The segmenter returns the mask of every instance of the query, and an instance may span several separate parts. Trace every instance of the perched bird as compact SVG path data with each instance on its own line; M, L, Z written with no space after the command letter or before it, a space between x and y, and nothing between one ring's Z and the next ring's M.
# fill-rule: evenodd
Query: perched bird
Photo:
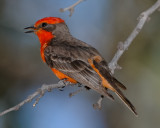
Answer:
M40 50L42 59L52 70L57 77L61 80L65 80L75 84L78 83L82 84L90 88L90 87L94 86L95 87L102 86L116 93L119 97L136 116L137 114L135 108L131 103L124 95L120 89L120 88L125 90L126 88L125 86L112 76L108 67L107 63L97 50L90 45L84 42L73 37L70 33L68 28L63 19L55 17L47 17L37 21L34 25L26 28L24 28L30 30L25 33L30 33L34 32L38 37L40 41L41 46Z

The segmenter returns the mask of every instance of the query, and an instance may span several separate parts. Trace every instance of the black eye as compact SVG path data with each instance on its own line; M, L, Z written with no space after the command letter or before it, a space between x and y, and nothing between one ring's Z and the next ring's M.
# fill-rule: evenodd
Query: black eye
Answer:
M47 25L47 23L42 23L42 27L46 27Z

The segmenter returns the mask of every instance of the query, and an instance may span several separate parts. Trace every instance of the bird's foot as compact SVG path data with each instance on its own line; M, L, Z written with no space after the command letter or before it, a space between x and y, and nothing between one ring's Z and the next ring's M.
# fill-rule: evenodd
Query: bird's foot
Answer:
M91 88L87 86L84 86L86 90L90 90Z
M57 83L63 86L58 88L60 89L58 90L63 91L64 87L70 83L70 82L67 81L67 79L63 79L61 80Z
M80 83L75 84L79 87L83 87L84 86Z

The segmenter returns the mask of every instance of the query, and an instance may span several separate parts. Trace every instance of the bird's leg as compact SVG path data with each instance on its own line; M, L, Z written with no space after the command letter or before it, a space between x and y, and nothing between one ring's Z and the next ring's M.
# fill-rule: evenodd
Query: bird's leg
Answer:
M61 91L63 91L64 87L68 85L72 85L71 86L75 85L75 83L71 83L71 82L66 79L68 78L63 78L65 79L62 79L57 83L63 86L58 89ZM79 87L79 83L77 83L78 85Z
M83 85L79 83L75 84L79 87L83 87Z
M86 90L90 90L91 88L87 86L84 86Z
M61 91L65 91L63 90L65 86L58 88L60 92Z
M102 105L102 101L104 97L102 94L101 96L98 100L97 103L93 104L93 108L96 109L100 110Z

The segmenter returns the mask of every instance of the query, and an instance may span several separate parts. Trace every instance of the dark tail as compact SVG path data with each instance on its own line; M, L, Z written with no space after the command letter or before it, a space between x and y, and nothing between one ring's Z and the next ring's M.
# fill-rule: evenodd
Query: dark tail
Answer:
M113 78L116 85L124 90L128 89L120 82L116 79L117 78L111 77Z
M125 104L137 117L138 115L135 108L132 104L123 94L120 90L121 89L116 88L115 91L115 92L117 95Z
M98 70L103 77L107 80L112 87L113 88L109 88L117 94L117 95L125 104L137 117L138 115L136 111L135 108L132 104L123 94L119 88L119 87L125 90L127 88L115 78L111 75L109 70L107 66L107 63L105 61L101 61L99 64L96 60L93 60L93 63L96 69L98 69Z

